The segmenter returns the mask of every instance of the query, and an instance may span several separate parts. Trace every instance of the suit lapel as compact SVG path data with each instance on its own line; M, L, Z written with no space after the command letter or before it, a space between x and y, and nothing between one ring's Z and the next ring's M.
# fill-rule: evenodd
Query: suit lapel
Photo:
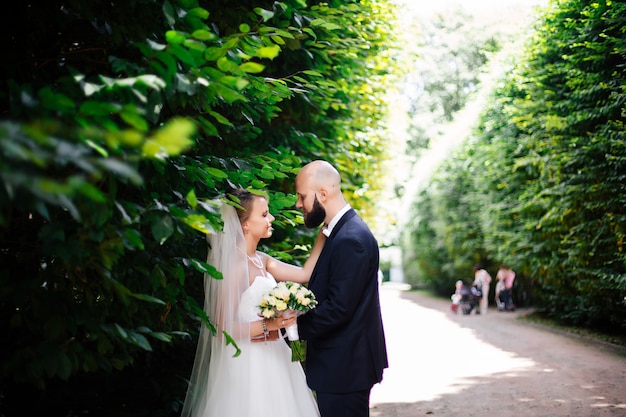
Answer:
M349 209L339 220L333 229L331 234L328 238L333 238L347 221L353 217L356 216L356 211L353 209Z

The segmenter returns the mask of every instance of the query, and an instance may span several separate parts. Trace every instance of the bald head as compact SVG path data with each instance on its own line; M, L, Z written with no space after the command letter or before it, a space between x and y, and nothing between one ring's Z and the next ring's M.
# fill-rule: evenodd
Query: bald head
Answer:
M317 160L307 164L301 169L296 178L296 192L298 196L297 208L302 208L305 214L313 209L312 204L316 199L326 212L325 219L326 224L336 213L344 207L346 203L341 191L341 178L339 172L328 162L321 160Z
M341 192L341 179L337 170L328 162L321 160L317 160L312 162L311 162L304 166L299 173L298 176L309 182L309 184L317 189L324 188L329 192Z

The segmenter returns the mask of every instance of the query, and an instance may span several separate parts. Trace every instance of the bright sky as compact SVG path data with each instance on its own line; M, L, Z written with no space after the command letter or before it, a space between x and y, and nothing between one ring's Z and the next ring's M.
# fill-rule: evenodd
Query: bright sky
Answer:
M470 11L495 13L506 9L521 7L526 8L531 7L538 4L545 3L541 0L439 0L435 1L429 0L395 0L395 3L413 10L427 13L440 10L452 8L456 6L461 6Z

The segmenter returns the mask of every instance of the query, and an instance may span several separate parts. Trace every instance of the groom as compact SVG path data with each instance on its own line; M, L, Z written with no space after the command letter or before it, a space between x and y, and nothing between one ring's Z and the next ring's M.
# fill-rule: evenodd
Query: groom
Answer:
M308 164L301 169L296 178L297 208L302 210L306 227L313 228L324 222L327 240L310 279L309 286L318 301L318 306L298 319L299 336L307 342L306 370L308 386L316 392L319 409L322 417L357 417L369 416L369 400L371 387L382 380L383 369L388 367L384 331L380 312L378 279L379 261L379 250L377 242L366 225L346 202L341 192L340 175L332 165L325 161L318 160Z

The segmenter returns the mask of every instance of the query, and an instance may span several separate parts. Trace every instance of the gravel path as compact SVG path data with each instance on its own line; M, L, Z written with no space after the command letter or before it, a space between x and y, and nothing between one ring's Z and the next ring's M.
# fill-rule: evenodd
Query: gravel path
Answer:
M385 371L383 382L373 388L371 399L371 417L457 416L538 417L577 417L626 416L626 354L624 350L562 333L518 320L518 316L529 311L499 312L492 306L487 315L456 315L451 312L449 302L404 290L398 285L385 283L380 294L389 354L390 368Z

